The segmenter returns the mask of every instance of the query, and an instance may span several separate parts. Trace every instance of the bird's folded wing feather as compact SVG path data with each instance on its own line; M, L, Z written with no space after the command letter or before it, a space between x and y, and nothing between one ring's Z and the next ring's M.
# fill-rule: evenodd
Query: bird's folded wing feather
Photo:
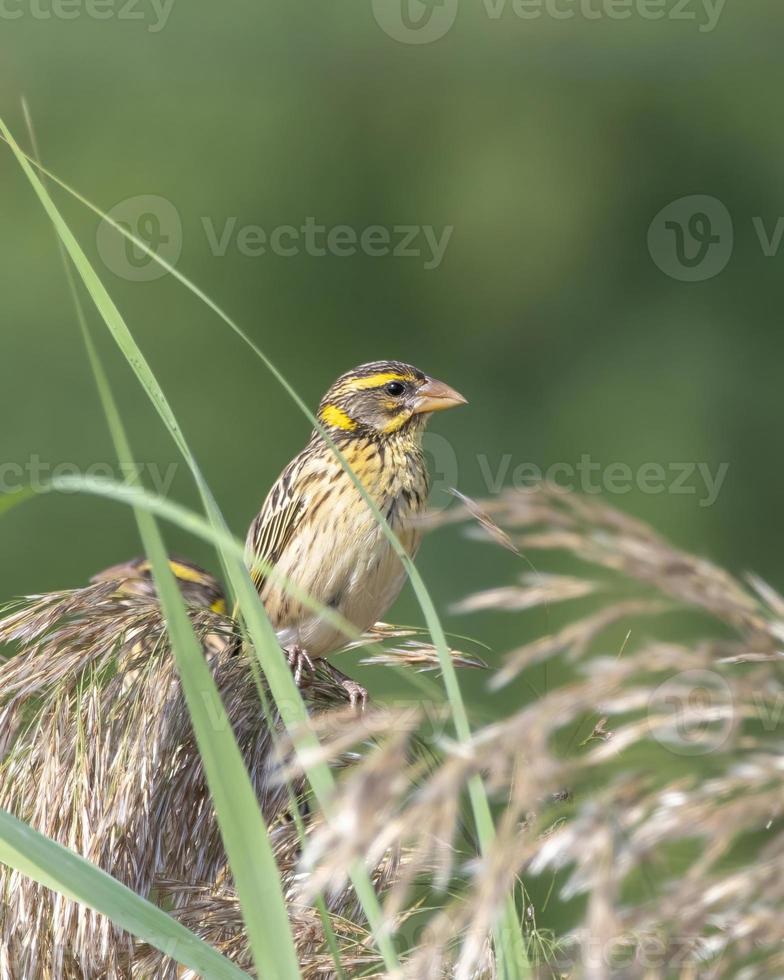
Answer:
M248 539L249 561L252 579L260 592L268 576L270 567L276 565L299 525L306 510L306 498L302 493L296 492L292 493L293 474L285 472L270 493L260 513L251 527Z

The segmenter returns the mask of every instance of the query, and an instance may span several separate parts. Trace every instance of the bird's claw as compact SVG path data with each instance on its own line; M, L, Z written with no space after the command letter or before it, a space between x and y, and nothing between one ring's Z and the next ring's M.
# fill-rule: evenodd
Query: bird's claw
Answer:
M294 646L286 651L287 661L293 673L296 686L300 688L304 672L311 676L313 675L315 668L312 660L305 650L297 646Z
M347 694L350 706L355 710L361 713L366 710L368 702L368 692L364 687L340 671L327 661L321 659L320 664L329 675ZM313 661L306 651L297 645L286 649L286 658L293 673L296 686L301 688L305 673L310 680L314 675L316 670Z
M341 685L348 695L351 707L361 712L366 710L368 698L368 693L366 689L348 677L341 681Z

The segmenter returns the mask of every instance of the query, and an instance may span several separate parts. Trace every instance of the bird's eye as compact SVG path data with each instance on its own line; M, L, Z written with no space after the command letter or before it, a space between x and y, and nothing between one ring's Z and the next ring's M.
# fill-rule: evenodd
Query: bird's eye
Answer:
M402 395L405 390L405 386L403 383L396 381L391 381L385 385L385 390L388 395L395 397Z

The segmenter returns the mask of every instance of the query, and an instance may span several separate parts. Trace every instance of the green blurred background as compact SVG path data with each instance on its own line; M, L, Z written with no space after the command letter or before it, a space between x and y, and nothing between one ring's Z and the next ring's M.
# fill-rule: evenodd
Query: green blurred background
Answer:
M607 500L647 519L681 544L740 570L752 568L780 586L780 405L782 261L765 255L752 220L760 217L770 237L783 210L779 11L775 1L728 0L713 30L700 0L656 22L642 17L643 0L620 20L597 0L570 19L526 19L477 1L428 10L408 0L411 15L455 18L442 38L421 45L394 28L395 2L367 5L174 2L167 16L143 0L131 9L121 0L100 20L76 0L59 9L47 0L6 0L2 22L2 112L19 138L27 144L19 99L27 98L48 166L107 210L118 206L137 232L168 234L180 268L239 320L313 406L334 376L360 361L388 357L410 360L468 395L470 407L434 420L436 462L467 494L483 495L507 456L507 480L520 463L575 465L585 453L596 463L730 465L716 502L707 507L696 475L693 493L609 494ZM233 528L243 534L273 478L307 438L308 425L265 370L210 312L168 276L145 282L146 263L123 263L123 246L98 246L96 218L60 192L57 198L162 381ZM69 301L51 229L8 149L1 151L3 272L2 463L88 466L114 458ZM94 499L48 496L4 519L0 597L77 585L97 569L139 551L130 512ZM646 244L650 222L671 201L698 194L717 198L734 221L734 250L726 269L702 282L682 282L659 269ZM244 226L301 226L309 217L322 226L383 227L398 241L397 225L452 227L442 263L431 269L421 233L412 244L419 256L243 254L236 236ZM441 607L478 587L505 581L517 570L514 559L441 530L424 547L420 565ZM177 462L177 454L131 374L101 333L138 459L163 469ZM449 625L477 633L499 652L547 627L543 614ZM171 548L215 567L207 548L171 532ZM191 481L181 463L170 492L177 500L196 503ZM211 247L205 224L220 234L234 218L233 233L223 256ZM394 614L398 621L417 619L415 600L406 594ZM152 195L170 204L148 223L149 203L134 201ZM387 690L378 670L362 676L374 695Z
M434 419L431 447L444 480L477 497L507 459L507 480L521 463L575 465L586 454L597 464L694 463L729 467L716 501L704 507L705 487L691 476L694 493L607 493L607 501L652 522L679 544L741 571L751 569L784 587L780 558L782 295L783 254L766 257L753 219L773 238L784 207L780 0L728 0L710 31L711 4L663 2L667 17L647 20L652 0L558 2L576 17L523 19L487 0L451 0L431 10L409 0L408 13L424 26L405 32L397 0L359 4L174 2L164 23L149 1L105 0L100 20L79 0L52 9L52 0L4 0L0 21L0 109L20 141L27 145L19 97L28 100L44 158L54 172L141 232L168 234L178 267L235 316L313 406L334 376L361 361L390 357L408 360L453 384L471 400L468 408ZM118 246L97 245L98 219L60 192L57 200L153 365L232 526L241 537L277 473L308 437L308 424L265 370L210 312L168 276L148 281ZM114 458L79 337L51 229L9 150L0 146L3 355L0 369L1 461L7 485L11 464L87 468ZM95 570L140 551L129 511L100 500L49 495L3 517L0 598L83 584ZM447 527L425 541L419 564L450 629L482 637L491 659L552 626L547 611L467 618L448 615L449 604L477 588L507 582L527 565ZM439 267L425 268L429 256L246 255L236 241L241 227L301 226L309 216L319 225L363 229L406 225L453 229ZM690 195L707 195L733 220L734 237L714 245L711 259L734 245L727 266L702 282L681 281L661 248L675 238L659 228L654 257L648 247L649 225L664 207ZM195 506L193 483L132 375L91 311L139 460L162 469L178 464L170 495ZM491 714L531 695L522 686L493 699L475 673L465 679L476 709ZM210 549L171 530L170 549L216 568ZM388 671L356 672L376 698L403 691ZM234 234L222 256L211 250L205 222L220 232L232 218ZM421 621L412 594L405 593L390 618L398 622ZM444 35L428 44L409 41L446 24Z

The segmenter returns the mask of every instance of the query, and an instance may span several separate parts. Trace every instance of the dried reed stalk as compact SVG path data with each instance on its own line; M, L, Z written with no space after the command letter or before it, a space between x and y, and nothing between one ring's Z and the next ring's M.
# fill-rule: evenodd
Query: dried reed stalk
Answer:
M476 732L468 748L444 742L442 763L423 780L411 764L403 771L406 719L392 716L378 746L343 776L341 801L345 819L319 828L304 855L310 881L340 886L348 859L395 845L408 849L409 861L390 889L386 907L391 916L406 908L419 875L452 889L405 966L410 978L447 975L466 980L486 968L485 955L497 911L519 876L566 874L560 898L583 897L580 919L560 940L542 975L597 978L670 976L767 977L781 974L784 940L784 838L781 743L784 696L778 664L784 656L784 598L754 576L742 582L709 561L678 550L644 524L600 502L544 485L477 503L468 500L432 523L471 522L472 533L527 556L535 550L569 564L568 574L525 571L517 586L502 585L463 600L457 609L519 612L579 600L579 612L551 633L514 647L490 682L491 689L514 683L529 666L557 658L571 669L571 680ZM467 859L457 846L460 813L468 782L479 774L502 807L495 846L484 859ZM657 641L649 634L665 618L688 635L684 641ZM324 755L350 741L346 727L336 736L321 728ZM361 835L346 817L359 800L362 806ZM532 950L539 939L528 930Z

